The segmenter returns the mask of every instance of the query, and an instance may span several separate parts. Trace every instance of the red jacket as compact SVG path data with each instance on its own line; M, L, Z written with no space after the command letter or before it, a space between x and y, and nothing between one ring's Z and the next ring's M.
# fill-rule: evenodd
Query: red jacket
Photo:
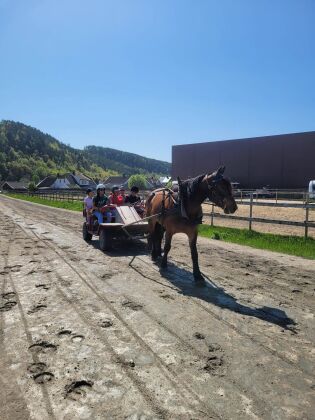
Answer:
M116 196L116 195L111 194L109 197L109 203L112 204L117 204L115 205L120 206L124 204L124 200L123 196L119 195Z

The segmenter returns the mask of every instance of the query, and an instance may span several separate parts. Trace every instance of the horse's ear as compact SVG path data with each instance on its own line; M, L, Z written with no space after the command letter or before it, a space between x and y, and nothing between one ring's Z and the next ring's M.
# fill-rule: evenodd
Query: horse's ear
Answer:
M221 166L217 171L217 175L222 176L225 171L225 166Z
M216 182L220 181L223 177L223 174L225 170L225 166L220 166L216 171L211 174L207 175L209 176L210 175L212 179L212 182Z

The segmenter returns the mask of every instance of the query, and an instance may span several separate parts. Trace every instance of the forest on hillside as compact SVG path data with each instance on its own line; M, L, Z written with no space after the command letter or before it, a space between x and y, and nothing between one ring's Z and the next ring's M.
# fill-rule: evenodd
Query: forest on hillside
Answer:
M88 146L82 150L73 148L61 142L50 135L42 132L37 129L18 122L10 121L0 121L0 180L28 180L36 182L48 175L75 171L79 171L94 178L102 179L109 175L122 174L130 175L135 173L152 174L170 174L170 163L147 158L135 154L98 146Z

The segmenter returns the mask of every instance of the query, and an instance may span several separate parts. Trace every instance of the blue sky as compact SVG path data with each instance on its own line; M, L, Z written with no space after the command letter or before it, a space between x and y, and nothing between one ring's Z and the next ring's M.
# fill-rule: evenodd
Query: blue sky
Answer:
M148 0L144 1L68 0L0 0L0 119L12 119L34 126L75 147L81 148L90 144L106 146L142 154L146 156L171 161L171 145L206 141L315 130L315 0Z

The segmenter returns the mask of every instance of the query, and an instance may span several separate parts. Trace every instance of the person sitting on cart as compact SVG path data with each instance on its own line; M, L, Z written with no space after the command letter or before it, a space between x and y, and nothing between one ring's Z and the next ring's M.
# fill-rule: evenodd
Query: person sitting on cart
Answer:
M120 193L119 187L115 186L111 189L112 192L108 199L108 204L110 207L110 216L111 222L115 222L116 218L116 207L118 207L124 205L124 199Z
M88 223L92 222L91 221L91 217L93 208L93 199L94 193L92 189L88 188L86 192L87 195L86 196L84 199L83 206L84 204L83 213L86 218Z
M108 202L108 198L105 194L105 188L104 184L98 184L96 189L97 193L95 197L93 199L93 215L96 216L99 224L103 223L104 219L103 220L104 213L102 210L104 206L106 206Z
M120 193L119 187L115 186L112 188L112 192L110 196L109 195L108 204L111 205L116 206L120 206L124 204L124 199L122 195Z
M137 186L133 186L130 191L130 193L127 197L126 195L125 203L130 205L134 207L140 216L143 216L144 214L144 210L141 203L141 199L138 194L139 193L139 189Z
M119 187L119 192L122 197L123 201L123 203L125 203L126 197L125 191L125 187L123 185Z

